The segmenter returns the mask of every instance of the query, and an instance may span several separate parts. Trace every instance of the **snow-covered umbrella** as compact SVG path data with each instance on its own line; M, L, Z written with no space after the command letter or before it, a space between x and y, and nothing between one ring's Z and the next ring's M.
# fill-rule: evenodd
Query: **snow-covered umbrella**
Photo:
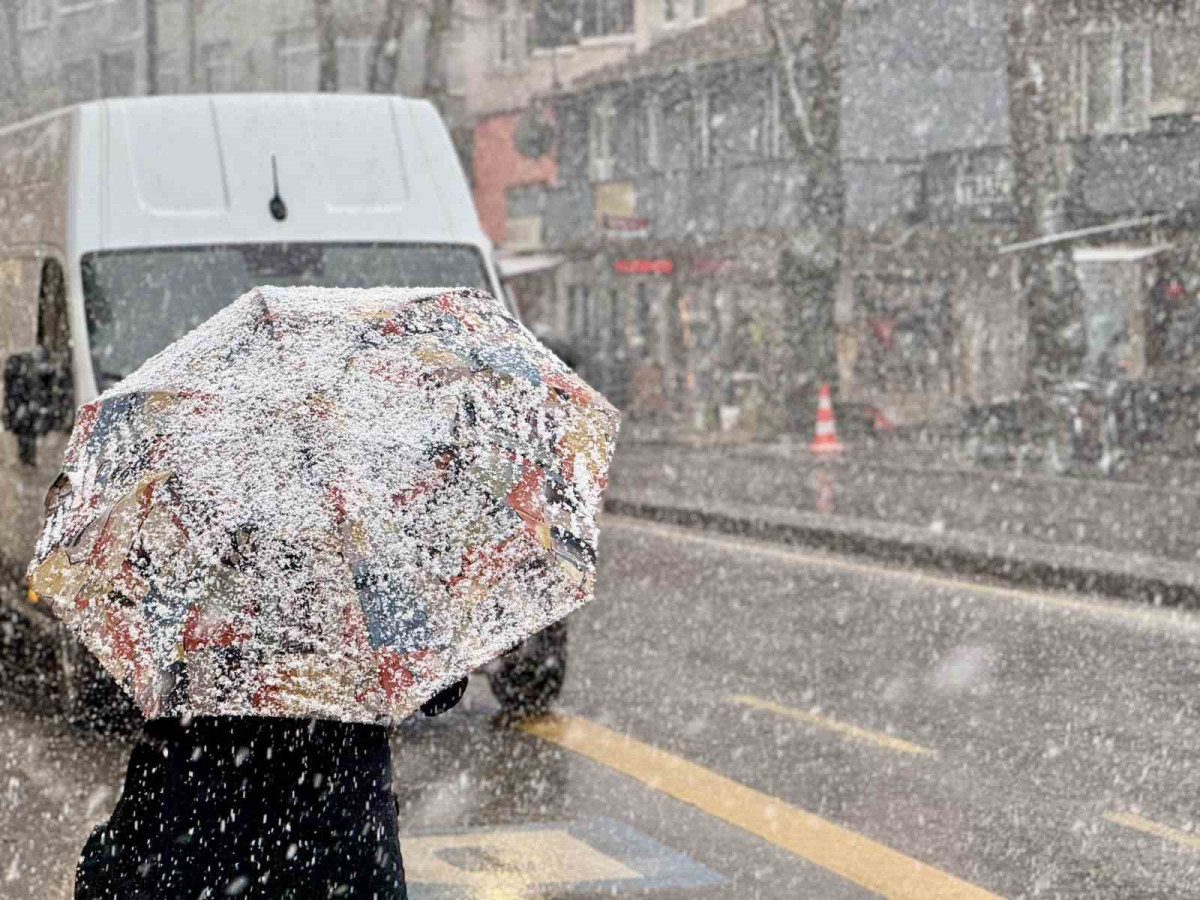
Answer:
M61 474L46 497L47 520L27 576L34 598L48 603L150 717L184 714L306 716L370 722L402 718L440 690L580 606L593 595L598 511L620 417L611 405L542 346L489 295L467 290L261 288L244 296L79 411Z

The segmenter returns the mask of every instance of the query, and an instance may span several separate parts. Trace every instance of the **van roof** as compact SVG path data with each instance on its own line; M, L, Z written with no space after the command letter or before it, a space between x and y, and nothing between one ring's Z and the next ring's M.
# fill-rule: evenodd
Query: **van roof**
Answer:
M466 179L444 125L431 103L397 97L324 94L220 94L100 100L75 107L76 155L73 173L75 248L81 253L97 249L245 242L329 241L454 242L490 246L478 220ZM280 221L270 211L277 183L288 214Z

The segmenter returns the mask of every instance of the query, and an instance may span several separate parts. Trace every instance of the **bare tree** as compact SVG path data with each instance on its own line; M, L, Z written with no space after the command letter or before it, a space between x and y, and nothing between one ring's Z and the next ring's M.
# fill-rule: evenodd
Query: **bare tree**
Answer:
M185 35L187 47L187 88L194 90L197 84L197 61L198 57L197 44L197 20L201 0L184 0L185 6Z
M828 382L836 379L834 300L842 285L842 246L844 219L844 198L840 153L841 53L840 45L844 0L808 0L809 27L802 29L797 13L803 8L793 0L758 0L772 48L781 95L781 120L789 142L797 156L806 161L810 174L806 197L813 227L793 236L789 246L781 254L778 276L790 300L786 330L792 354L810 370L806 375ZM790 386L811 395L811 386L798 382Z
M158 64L159 34L157 0L144 0L144 29L146 64L146 95L156 95L159 91Z
M8 62L8 71L4 79L5 83L2 93L12 102L19 102L25 93L24 76L21 55L19 12L20 13L21 0L0 0L0 4L3 8L3 19L0 23L4 40L0 48Z
M395 89L400 57L400 44L406 27L410 3L406 0L386 0L383 14L373 42L368 72L368 91L372 93L390 93Z
M448 97L445 56L448 42L448 37L454 21L454 0L428 0L429 27L427 32L424 63L424 74L421 92L423 98L430 101L441 112L445 114Z
M801 88L798 56L800 48L796 46L782 24L777 10L772 0L760 0L766 26L773 46L782 98L781 117L789 139L798 153L804 154L812 152L815 143L807 104ZM807 43L806 36L802 41Z
M336 92L338 88L337 27L332 0L314 0L314 11L317 31L319 68L318 79L318 90L322 92Z
M1050 207L1060 185L1054 158L1054 122L1051 86L1047 84L1037 55L1054 52L1044 44L1043 36L1051 26L1052 5L1008 1L1007 10L1007 71L1009 127L1013 171L1018 241L1030 241L1042 236L1044 214ZM1038 248L1019 253L1015 262L1027 326L1027 387L1037 391L1066 376L1077 361L1063 334L1070 317L1069 304L1051 289L1052 249Z

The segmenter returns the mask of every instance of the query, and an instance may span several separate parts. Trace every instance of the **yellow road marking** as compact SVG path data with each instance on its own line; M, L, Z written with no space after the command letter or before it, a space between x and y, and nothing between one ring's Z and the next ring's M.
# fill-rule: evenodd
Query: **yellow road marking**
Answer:
M1169 827L1129 812L1106 812L1103 818L1109 822L1159 837L1189 848L1200 850L1200 836Z
M994 894L783 801L757 791L682 758L586 720L574 716L551 715L519 725L526 732L591 759L740 828L886 898L902 900L998 900Z
M731 695L730 701L745 706L771 712L781 716L797 720L812 726L831 731L901 753L917 755L937 755L935 751L886 734L835 720L824 716L749 695Z
M935 575L922 571L886 565L857 562L841 556L768 543L755 539L704 534L683 527L608 514L607 518L621 528L650 533L669 534L672 538L722 549L727 552L751 553L776 560L815 566L875 577L883 576L923 586L966 591L979 595L1019 601L1033 605L1081 612L1131 623L1189 633L1193 639L1200 638L1200 617L1185 611L1115 602L1095 595L1082 600L1060 593L1043 593Z

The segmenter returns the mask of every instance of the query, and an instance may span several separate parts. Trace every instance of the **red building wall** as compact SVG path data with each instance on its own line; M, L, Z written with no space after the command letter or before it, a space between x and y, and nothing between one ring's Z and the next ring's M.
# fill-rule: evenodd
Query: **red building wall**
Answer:
M475 125L473 146L474 199L484 229L494 243L502 245L505 229L505 189L512 185L555 181L557 177L555 150L540 159L532 160L521 155L514 146L512 136L520 117L520 111L493 115L482 119Z

